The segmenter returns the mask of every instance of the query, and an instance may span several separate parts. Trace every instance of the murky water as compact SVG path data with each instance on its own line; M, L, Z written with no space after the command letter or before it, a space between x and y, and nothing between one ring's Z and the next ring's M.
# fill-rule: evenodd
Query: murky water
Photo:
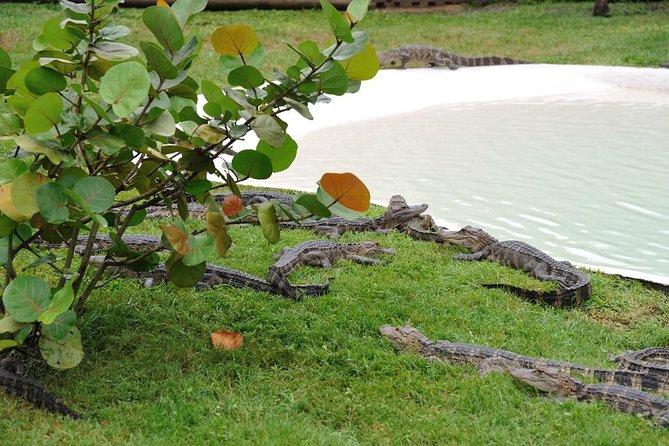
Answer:
M577 263L631 271L669 278L669 105L571 102L497 103L433 107L419 111L317 130L300 138L300 156L294 166L276 178L283 184L313 189L315 180L325 171L352 171L365 181L377 201L386 201L392 194L401 193L412 203L423 202L430 204L429 213L449 223L479 226L501 239L516 239L528 242L556 257Z

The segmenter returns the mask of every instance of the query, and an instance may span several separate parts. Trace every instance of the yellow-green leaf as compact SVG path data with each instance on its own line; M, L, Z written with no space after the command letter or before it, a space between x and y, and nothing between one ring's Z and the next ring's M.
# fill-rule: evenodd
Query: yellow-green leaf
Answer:
M342 62L344 66L344 69L349 79L361 81L373 78L378 72L380 65L375 50L371 44L368 44L362 51L346 61Z
M245 56L253 52L258 43L255 31L248 25L239 24L220 27L213 31L211 38L211 42L215 50L218 54L232 56L236 55L241 56Z

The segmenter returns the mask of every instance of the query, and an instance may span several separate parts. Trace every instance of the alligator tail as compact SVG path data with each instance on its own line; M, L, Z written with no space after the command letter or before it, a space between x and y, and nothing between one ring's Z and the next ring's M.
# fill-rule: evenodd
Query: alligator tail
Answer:
M469 57L453 55L452 60L456 65L469 67L480 66L503 65L526 64L530 62L505 57L491 56Z
M38 407L46 409L52 412L64 415L74 419L79 419L83 418L80 414L70 409L52 394L47 391L37 382L27 377L11 373L11 377L7 376L3 376L2 385L6 393L21 397Z

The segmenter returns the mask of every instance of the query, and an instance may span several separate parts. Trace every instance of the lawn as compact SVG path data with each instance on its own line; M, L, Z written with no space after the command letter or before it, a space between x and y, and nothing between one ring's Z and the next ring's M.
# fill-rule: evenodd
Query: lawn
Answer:
M644 288L638 282L592 273L593 297L578 309L556 309L523 301L509 292L482 288L483 283L508 283L535 289L550 289L550 285L491 262L464 263L450 259L462 249L415 241L398 232L387 234L345 234L341 241L375 240L397 251L374 267L339 261L331 271L303 267L290 277L301 284L332 279L330 294L297 302L268 294L225 287L205 291L185 290L166 285L146 289L131 279L117 279L93 295L80 322L86 357L78 368L58 373L37 360L28 363L30 373L86 418L74 422L34 408L19 399L0 395L0 444L22 445L303 444L436 444L560 444L653 445L669 443L669 431L655 427L647 420L615 411L602 404L588 404L550 399L500 373L480 378L473 367L434 362L419 357L396 354L378 332L380 324L414 325L431 338L476 343L526 354L598 366L612 366L606 356L631 349L669 345L669 302L665 294ZM613 4L611 19L590 18L591 5L560 3L464 11L459 15L371 13L364 25L380 50L408 43L431 44L467 54L497 54L550 63L578 63L653 66L669 57L669 7L653 4ZM319 13L310 11L206 12L195 22L207 33L222 23L245 22L255 26L273 57L268 62L268 69L293 59L280 45L280 40L312 38L322 43L326 35ZM263 277L279 249L316 237L307 231L284 231L278 245L268 245L258 227L235 227L230 232L236 244L222 263ZM1 45L9 47L16 62L26 59L29 45L44 20L57 14L52 6L3 4L0 8ZM208 334L219 328L242 332L244 347L230 353L212 348ZM144 39L149 35L137 27L138 10L122 10L120 22L133 26ZM159 221L154 220L132 229L138 233L157 233ZM197 67L196 76L216 79L214 64ZM210 47L204 47L204 59L212 59Z

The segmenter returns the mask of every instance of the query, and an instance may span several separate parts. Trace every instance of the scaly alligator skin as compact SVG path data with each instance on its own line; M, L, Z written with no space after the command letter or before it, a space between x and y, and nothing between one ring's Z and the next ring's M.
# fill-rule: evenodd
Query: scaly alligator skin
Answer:
M21 397L38 407L76 419L82 418L80 414L70 409L66 406L58 399L50 393L39 383L23 374L23 367L16 359L10 358L0 359L0 386L9 394Z
M619 363L619 369L634 371L642 373L651 373L658 376L664 376L669 382L669 348L657 347L648 348L636 351L627 351L611 359Z
M379 61L382 68L395 68L404 69L408 63L421 64L432 66L447 66L453 70L461 66L468 67L479 66L519 64L527 64L527 62L510 58L493 56L467 57L458 55L448 51L433 47L416 45L405 46L379 54Z
M581 304L590 297L591 293L590 279L588 275L563 262L559 262L536 248L523 242L517 241L498 241L483 230L469 226L465 227L458 231L439 231L440 236L444 241L471 249L473 254L462 254L454 256L454 259L471 261L484 259L493 260L507 266L525 271L537 279L557 282L560 288L558 291L545 293L528 290L505 284L489 284L483 285L489 288L502 288L512 291L529 300L534 301L540 300L557 307L574 306Z
M440 359L455 363L475 365L482 374L492 370L503 370L509 366L520 368L531 368L546 367L555 369L567 374L576 373L608 383L622 385L637 389L646 389L661 393L669 393L669 381L666 376L623 370L592 368L567 362L525 356L509 351L471 344L443 341L433 342L413 327L396 327L385 325L379 328L381 334L388 340L396 351L414 353L432 359Z
M321 295L327 293L329 282L322 285L293 286L288 283L282 283L272 284L258 277L239 270L208 264L203 278L196 284L196 288L209 288L219 285L229 285L238 288L250 288L256 291L266 292L293 298L304 295ZM168 283L169 279L165 266L162 262L151 272L134 272L122 267L108 267L120 275L144 279L144 287L150 287L157 283ZM98 263L103 259L91 257L91 263Z
M591 401L596 400L604 402L623 412L641 415L652 419L658 426L669 427L669 400L632 388L615 384L585 384L558 370L544 367L529 369L508 367L508 372L515 378L542 391L552 393L558 396L571 398L581 401Z
M306 220L299 223L289 222L280 223L281 228L298 229L304 228L311 229L322 234L329 234L335 236L340 235L347 231L360 232L370 231L385 232L401 227L405 223L421 214L428 208L428 204L420 204L411 206L399 207L389 206L386 212L380 216L375 218L363 218L347 219L340 217L334 217L322 219ZM405 200L398 195L391 198L391 203L395 200Z
M363 264L378 264L379 260L368 257L370 255L394 253L394 250L381 247L377 242L367 241L356 243L338 243L328 240L311 240L283 250L278 261L269 268L268 275L268 281L282 291L283 294L296 298L301 290L291 285L287 278L288 274L298 266L306 264L330 269L332 263L340 259L348 259Z
M129 248L134 250L149 249L155 248L161 244L161 238L156 236L144 235L123 235L122 239ZM109 248L112 243L111 237L107 234L97 234L94 243L94 249L95 251ZM36 245L48 248L58 248L64 246L66 242L58 243L51 243L38 238L34 242ZM77 244L75 250L77 252L82 252L88 242L88 235L82 235L77 237Z

